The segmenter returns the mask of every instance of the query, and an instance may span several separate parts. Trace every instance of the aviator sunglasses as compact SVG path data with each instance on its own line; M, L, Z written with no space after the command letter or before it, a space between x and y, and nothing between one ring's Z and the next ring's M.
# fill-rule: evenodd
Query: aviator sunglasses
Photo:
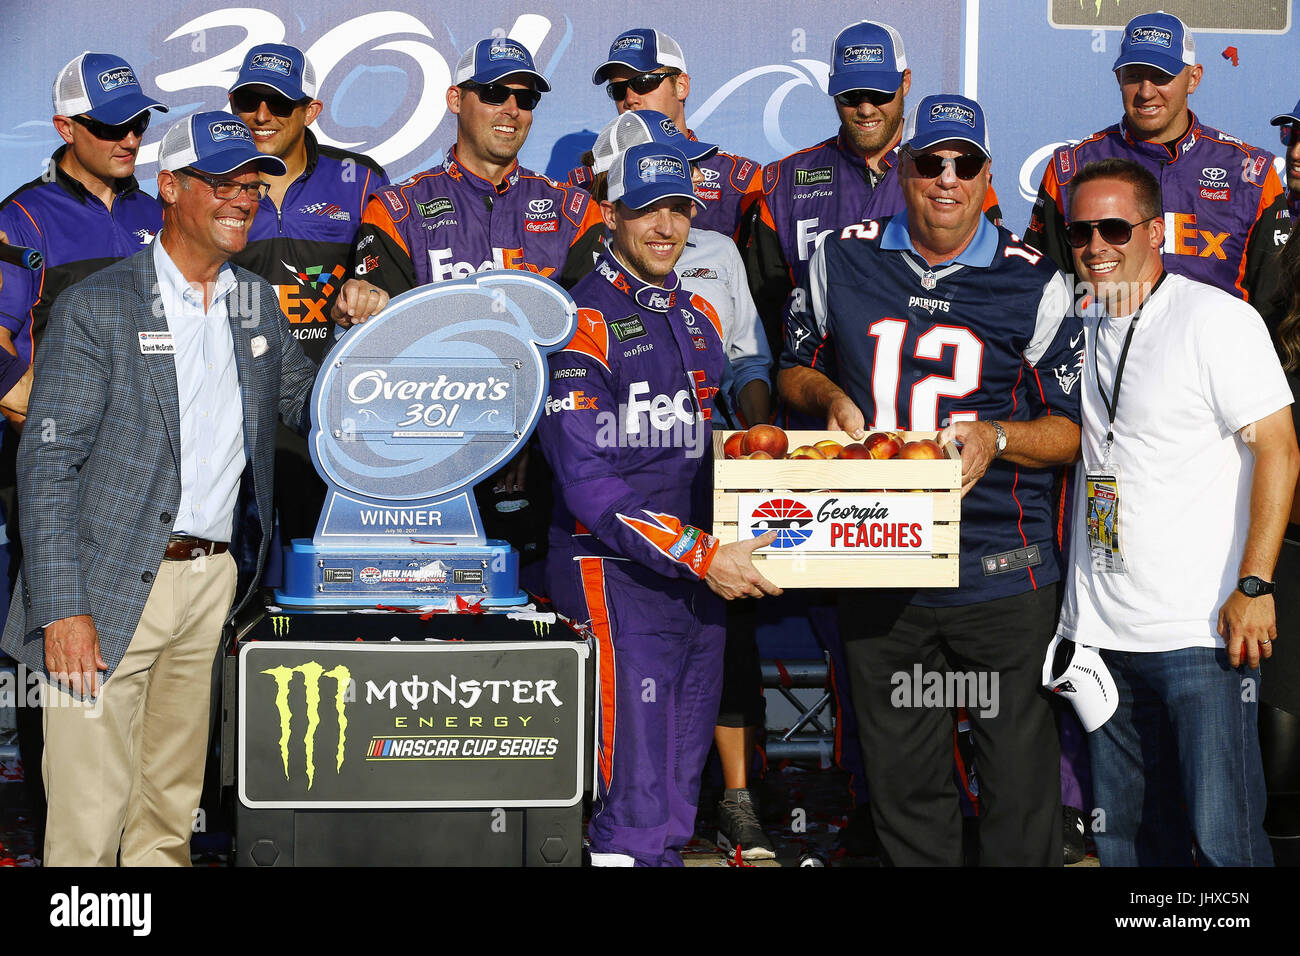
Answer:
M150 121L150 112L146 111L133 119L121 124L110 125L86 116L72 116L73 121L84 127L95 138L105 141L119 141L132 134L142 138L149 125Z
M839 104L847 107L856 108L866 101L876 108L888 104L895 98L897 91L891 92L884 92L876 90L859 89L845 91L834 96L835 101Z
M960 180L969 181L979 175L988 159L981 154L963 154L953 158L947 158L932 154L919 154L907 148L906 153L912 160L918 174L927 179L940 177L945 167L951 164L955 174Z
M620 102L626 99L629 87L639 95L645 95L656 89L668 78L680 75L679 70L665 73L658 73L652 72L640 74L627 80L610 82L606 88L609 97L616 102Z
M483 104L494 106L502 106L513 95L519 110L532 111L539 104L542 94L538 90L530 88L514 88L498 82L483 84L468 81L460 85L463 89L475 92Z
M1072 248L1081 249L1089 244L1094 230L1100 233L1102 240L1112 246L1124 245L1130 241L1134 228L1160 216L1152 216L1134 223L1118 218L1106 218L1094 221L1082 220L1073 221L1068 224L1066 230L1067 241Z

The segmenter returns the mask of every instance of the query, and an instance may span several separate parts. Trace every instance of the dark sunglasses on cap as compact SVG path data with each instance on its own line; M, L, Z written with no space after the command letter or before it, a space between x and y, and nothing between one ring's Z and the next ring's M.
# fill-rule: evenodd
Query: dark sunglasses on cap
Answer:
M77 123L86 129L91 135L100 140L116 142L124 139L132 134L142 138L149 125L151 116L149 110L122 124L110 125L86 116L76 116L71 118Z
M462 89L474 92L484 104L494 106L504 105L510 97L514 96L518 109L532 111L540 101L542 93L532 88L514 88L498 82L483 84L468 81L459 85Z
M1119 246L1129 243L1134 228L1160 216L1152 216L1134 223L1118 218L1106 218L1094 221L1078 220L1070 222L1066 228L1066 236L1070 247L1078 249L1086 247L1091 241L1093 230L1099 232L1103 241L1112 246Z
M606 87L607 93L613 101L620 102L626 99L629 87L639 95L645 95L656 89L668 78L680 75L680 71L671 71L663 73L652 72L639 74L627 80L609 82Z
M1279 132L1281 144L1285 147L1290 147L1300 136L1300 123L1289 123L1279 126Z
M845 91L834 96L835 101L842 106L857 108L865 101L875 107L879 107L892 102L898 92L884 92L876 90L856 89Z
M927 179L940 177L945 167L951 164L955 174L960 180L969 181L978 176L987 161L987 157L981 154L963 154L953 158L947 158L932 154L916 153L909 149L903 150L911 159L919 176Z
M294 100L279 94L265 93L249 88L242 88L231 94L232 107L236 113L256 113L261 104L265 103L271 114L279 118L289 117L300 105L305 105L309 100Z

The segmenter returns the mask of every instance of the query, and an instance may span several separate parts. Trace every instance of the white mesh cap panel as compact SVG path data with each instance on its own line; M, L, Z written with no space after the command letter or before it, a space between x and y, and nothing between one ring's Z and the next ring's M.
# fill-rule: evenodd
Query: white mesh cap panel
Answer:
M82 68L83 61L90 51L85 51L65 66L59 73L53 86L52 95L55 115L76 116L87 112L93 107L84 83Z
M890 36L892 40L894 49L897 71L901 72L907 68L905 51L901 35L896 29L889 25L877 22L876 25L884 29Z
M658 53L657 60L660 65L680 69L683 73L687 72L685 58L681 47L671 36L656 29L655 34Z
M453 85L459 85L470 80L474 73L475 46L471 46L461 57L457 63L454 73L453 80Z
M633 146L654 141L643 118L630 111L619 116L608 124L600 133L592 150L594 158L593 169L595 173L610 171L618 156Z
M304 94L313 98L316 96L317 88L314 68L311 63L304 54L303 59L303 66L301 82L301 86Z
M159 170L177 170L192 165L198 158L191 132L192 117L178 121L167 130L160 143L159 152Z
M1185 65L1194 65L1196 62L1194 37L1191 32L1184 23L1183 28L1182 61Z
M615 202L622 198L625 192L624 167L623 162L615 162L608 168L607 189L609 202Z

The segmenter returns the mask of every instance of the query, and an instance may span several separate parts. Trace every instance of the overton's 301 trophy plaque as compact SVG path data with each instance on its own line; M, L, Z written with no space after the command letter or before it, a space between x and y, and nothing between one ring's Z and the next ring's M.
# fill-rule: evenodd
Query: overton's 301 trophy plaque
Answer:
M494 270L456 281L423 287L395 297L381 315L349 331L325 360L313 391L310 452L328 491L314 538L295 540L286 552L284 587L276 593L277 602L289 608L433 604L458 594L488 607L525 604L528 598L518 587L518 556L505 541L486 539L473 493L474 484L507 464L530 435L542 411L547 385L547 355L568 343L575 331L577 314L573 300L554 282L522 270Z

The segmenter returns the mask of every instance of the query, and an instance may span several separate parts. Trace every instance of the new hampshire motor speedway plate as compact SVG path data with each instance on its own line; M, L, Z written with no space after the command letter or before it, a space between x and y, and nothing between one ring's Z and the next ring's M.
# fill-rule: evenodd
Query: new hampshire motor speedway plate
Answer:
M364 808L567 807L581 800L584 789L586 644L550 641L482 644L345 644L330 642L253 642L242 645L239 658L239 797L250 808Z

